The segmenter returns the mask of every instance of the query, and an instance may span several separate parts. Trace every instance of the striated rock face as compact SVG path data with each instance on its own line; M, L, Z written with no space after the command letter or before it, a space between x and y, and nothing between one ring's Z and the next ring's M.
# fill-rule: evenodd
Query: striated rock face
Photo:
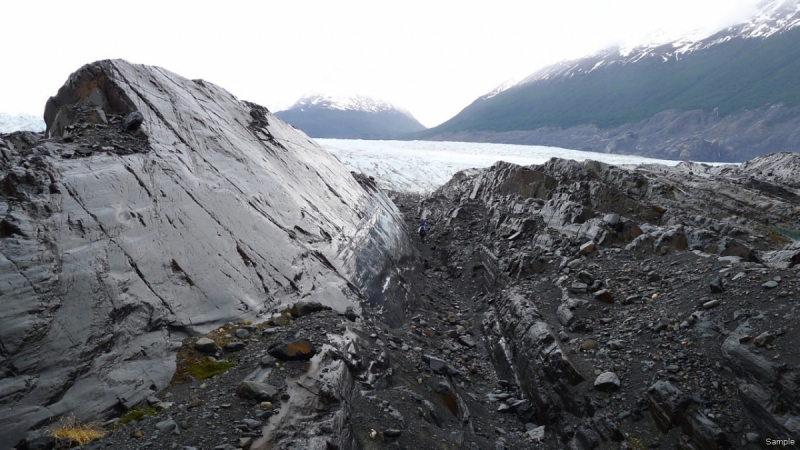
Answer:
M502 162L483 170L463 171L419 205L418 214L433 223L430 244L436 255L429 263L461 285L471 285L483 313L482 330L488 354L498 377L516 386L533 407L521 421L547 426L546 438L559 443L552 448L636 448L640 445L700 449L754 448L768 436L800 439L800 412L797 407L798 360L796 318L800 287L800 247L797 241L800 224L800 200L796 183L800 176L800 154L780 153L757 158L740 166L714 167L686 162L674 167L651 165L623 168L591 161L582 162L554 159L540 166L523 167Z
M27 428L47 423L70 411L79 419L115 407L124 409L167 385L174 370L174 353L188 334L204 332L223 322L262 315L303 297L341 311L366 305L390 324L400 324L412 302L414 273L407 264L413 253L400 223L397 208L367 179L356 179L337 160L304 135L279 120L261 106L239 101L225 90L204 81L186 79L163 69L115 60L92 63L77 71L47 104L45 139L29 132L0 137L2 188L0 195L0 343L0 436L6 437L0 447L17 441ZM143 119L140 127L132 127L130 114L138 111Z

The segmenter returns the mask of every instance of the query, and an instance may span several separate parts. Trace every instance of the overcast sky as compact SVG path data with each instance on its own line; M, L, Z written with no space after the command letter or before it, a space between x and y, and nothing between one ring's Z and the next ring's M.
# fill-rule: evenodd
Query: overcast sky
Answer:
M358 93L380 97L407 109L426 126L434 126L448 119L477 98L511 77L521 78L546 65L587 54L615 44L631 45L648 39L660 30L674 36L697 29L719 29L749 18L759 0L495 0L488 2L418 0L388 1L314 1L292 0L270 1L174 1L4 0L0 6L0 112L42 114L47 97L54 95L70 73L86 63L105 58L123 58L136 63L158 65L189 78L201 78L224 87L239 98L260 103L274 111L288 108L302 95L313 92Z

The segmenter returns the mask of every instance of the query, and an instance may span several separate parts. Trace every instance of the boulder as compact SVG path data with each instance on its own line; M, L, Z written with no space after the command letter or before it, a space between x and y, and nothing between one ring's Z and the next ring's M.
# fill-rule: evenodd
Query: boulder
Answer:
M323 305L318 302L309 302L301 301L294 304L290 310L290 314L294 317L297 318L312 314L321 311L326 310L330 310L331 308Z
M250 381L242 381L236 388L236 394L241 398L262 401L276 401L277 391L272 385Z
M673 426L679 425L690 402L690 398L679 389L673 385L668 381L660 380L648 389L644 396L648 403L651 414L656 424L661 431L665 433L669 431Z
M138 111L134 111L127 115L123 122L123 128L127 131L136 131L142 124L144 120L144 117L142 113Z
M294 339L283 342L274 344L268 348L268 354L282 361L296 361L309 360L318 352L312 343L306 339Z
M21 368L2 381L14 385L39 378L11 402L0 404L0 435L5 442L18 442L29 428L69 413L86 418L117 408L129 408L143 400L154 385L157 391L168 385L176 368L177 345L185 336L200 335L226 323L256 318L258 313L293 301L313 288L316 300L342 306L372 305L392 327L401 323L418 298L413 280L418 272L401 214L382 190L365 188L336 157L262 107L242 101L213 83L188 79L163 69L113 59L86 65L71 75L59 92L48 101L44 116L50 138L61 138L70 126L103 114L123 118L137 112L145 119L135 133L124 132L122 120L109 120L108 126L80 129L85 138L109 148L81 158L56 157L74 154L83 144L74 132L75 142L33 141L14 152L0 149L0 161L10 167L24 167L25 186L9 178L2 193L6 225L0 224L0 277L3 294L15 303L0 315L3 365ZM269 120L253 123L253 110Z
M618 377L615 373L611 372L604 372L598 376L595 380L593 385L594 389L605 392L613 392L619 390L620 386L620 381Z
M197 340L194 345L195 349L201 352L208 353L216 353L219 349L216 343L212 340L204 337Z
M606 289L603 289L596 292L595 293L595 298L600 301L604 303L612 304L616 301L611 293L611 292Z

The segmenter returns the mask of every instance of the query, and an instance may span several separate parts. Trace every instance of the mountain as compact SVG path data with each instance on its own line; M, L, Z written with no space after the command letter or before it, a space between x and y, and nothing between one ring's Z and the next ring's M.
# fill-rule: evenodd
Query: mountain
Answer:
M317 138L366 139L389 139L426 129L409 112L384 101L364 96L335 97L320 94L301 97L290 109L274 113L277 117L293 125L312 137Z
M42 132L45 128L45 124L41 117L39 117L29 114L21 114L13 116L9 114L0 112L0 134L5 133L9 133L17 131L29 131Z
M368 178L354 175L316 143L256 104L240 101L224 89L202 80L190 80L161 68L114 60L92 63L77 70L45 107L46 132L0 135L0 204L0 304L0 450L8 450L31 427L49 424L71 413L80 421L127 409L169 384L176 367L175 356L186 336L205 333L231 321L256 320L301 299L325 304L341 312L350 307L364 315L379 315L388 324L399 324L413 305L406 303L415 269L406 265L413 255L398 209Z
M602 152L639 154L658 158L721 161L742 161L758 155L785 150L794 151L800 147L800 97L800 7L797 1L771 0L761 4L758 13L749 21L714 33L632 48L613 48L576 60L563 62L541 69L513 86L494 95L488 94L478 99L449 121L414 136L425 139L483 141L548 145Z

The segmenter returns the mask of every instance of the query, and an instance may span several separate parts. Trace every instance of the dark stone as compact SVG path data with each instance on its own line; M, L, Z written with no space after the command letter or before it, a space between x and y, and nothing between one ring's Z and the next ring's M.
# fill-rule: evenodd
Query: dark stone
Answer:
M312 343L305 339L296 339L274 344L268 349L268 353L272 356L282 361L295 361L310 360L317 352Z
M437 373L445 373L447 370L447 363L441 359L428 355L422 355L423 361L428 363L431 370Z
M331 308L323 305L318 302L305 302L301 301L294 304L290 310L291 315L296 318L302 317L308 315L321 311L326 310L330 310Z
M594 383L594 388L600 391L607 392L611 392L619 390L620 386L620 381L616 374L612 372L605 372L597 377Z
M720 427L700 412L696 411L688 414L682 422L681 428L684 434L688 436L699 445L696 446L701 449L718 450L725 450L733 448L730 440Z
M261 383L250 381L242 381L236 388L236 395L242 398L262 401L263 400L274 400L277 394L277 390L272 386L268 384Z
M655 383L644 395L648 403L651 414L657 426L662 432L667 433L674 425L679 425L690 402L690 397L669 382L661 380Z
M196 341L194 345L195 349L201 352L208 353L215 353L218 351L218 347L214 341L208 338L201 338Z
M348 320L352 322L355 322L359 316L354 310L352 307L348 307L345 311L344 313L344 317Z
M724 286L721 277L716 277L710 284L710 289L713 294L720 293L724 292Z
M18 450L54 450L56 443L56 438L52 436L43 434L33 433L18 443L15 447Z
M402 431L398 429L387 429L385 430L384 431L384 436L391 438L396 438L402 435Z
M236 341L232 342L231 342L224 345L223 348L226 352L235 352L243 350L246 346L244 342Z
M131 113L124 119L123 126L126 131L134 131L138 129L144 121L144 117L140 111L136 111Z
M614 298L611 292L606 289L602 289L602 290L596 292L595 295L596 299L600 301L605 303L612 304L614 303Z

